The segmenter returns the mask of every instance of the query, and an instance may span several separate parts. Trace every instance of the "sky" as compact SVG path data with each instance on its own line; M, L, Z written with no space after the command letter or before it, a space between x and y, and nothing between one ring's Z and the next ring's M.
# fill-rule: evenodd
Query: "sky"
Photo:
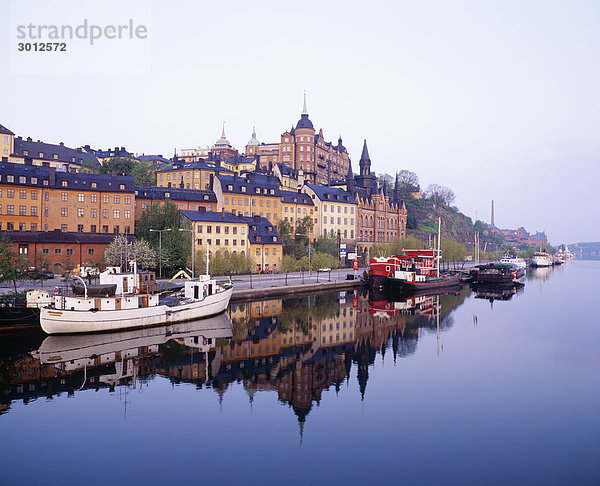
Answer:
M418 173L422 189L433 183L453 188L457 207L468 216L490 222L491 200L495 200L495 224L503 229L523 226L530 232L545 231L552 244L600 240L600 61L600 2L576 0L482 1L433 0L384 2L322 1L318 2L238 1L216 2L179 0L169 1L104 2L53 0L0 0L1 89L0 122L18 135L74 147L88 144L96 148L123 146L135 153L172 155L174 150L210 145L220 137L223 123L229 140L241 151L251 136L253 122L260 142L274 142L300 118L304 90L311 121L333 142L341 135L357 172L363 140L367 140L373 171L379 174L407 169ZM145 39L97 40L94 46L80 40L67 40L68 54L17 52L16 27L26 22L79 25L84 17L101 25L133 21L148 28Z

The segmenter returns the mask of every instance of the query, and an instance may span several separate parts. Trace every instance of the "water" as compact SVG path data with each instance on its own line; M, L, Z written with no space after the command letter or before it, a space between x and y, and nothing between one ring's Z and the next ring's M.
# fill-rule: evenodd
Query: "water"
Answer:
M195 323L173 330L171 336L133 332L86 341L84 352L78 340L30 336L17 340L2 337L0 372L2 484L21 484L26 477L36 483L163 483L170 480L230 484L412 484L416 483L551 484L598 484L600 480L600 377L600 329L595 307L600 261L575 261L554 270L541 269L529 274L524 287L507 300L478 298L468 287L457 293L397 303L381 302L339 293L231 306L232 332L213 321L211 331L200 331ZM73 357L73 362L39 364L40 354L45 362Z

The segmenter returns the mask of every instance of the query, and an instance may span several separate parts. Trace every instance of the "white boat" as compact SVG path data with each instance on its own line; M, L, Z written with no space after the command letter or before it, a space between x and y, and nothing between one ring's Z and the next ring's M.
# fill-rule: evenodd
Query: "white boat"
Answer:
M527 264L525 259L514 256L507 256L501 259L500 258L500 263L505 264L511 264L521 268L526 268Z
M553 260L552 256L545 252L539 251L541 252L535 252L532 258L532 266L537 267L549 267L553 265Z
M53 304L41 308L40 321L42 329L49 334L90 333L149 327L199 319L221 313L227 308L233 289L231 283L219 284L208 275L203 275L198 279L185 282L184 296L161 299L159 293L154 293L157 288L153 273L147 272L138 273L135 262L130 262L134 272L119 273L117 267L110 267L100 275L100 284L117 284L115 295L107 297L89 297L85 291L84 296L68 295L55 295Z

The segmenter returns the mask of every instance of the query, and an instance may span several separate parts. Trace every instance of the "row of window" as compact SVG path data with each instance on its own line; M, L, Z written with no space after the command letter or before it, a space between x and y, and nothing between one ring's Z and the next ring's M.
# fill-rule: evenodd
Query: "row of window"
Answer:
M15 215L15 205L6 205L6 215ZM27 206L23 205L19 205L19 216L27 216ZM38 206L30 206L30 216L38 216ZM3 214L3 209L0 203L0 215Z
M323 212L327 212L328 210L328 206L327 204L323 204ZM330 212L335 212L335 207L334 205L330 205ZM354 206L350 206L350 213L354 215ZM341 206L337 205L337 213L341 213ZM348 206L344 206L344 213L347 214L348 212Z
M216 224L215 229L215 233L220 235L222 226ZM203 233L204 229L204 225L197 225L197 233ZM212 225L206 225L206 233L212 233L213 227ZM230 226L224 226L224 234L229 234L230 230ZM238 227L233 226L231 229L232 234L237 234ZM240 234L245 235L246 233L246 229L243 225L240 229Z
M121 215L121 209L113 209L112 215L113 219L120 219ZM90 212L90 218L94 219L98 217L98 209L93 208L89 210ZM69 208L65 207L61 207L61 217L69 217ZM85 208L77 208L77 217L81 218L85 217ZM102 209L102 218L109 218L110 212L108 209ZM124 219L131 219L131 210L124 210ZM45 208L45 214L47 217L47 208ZM0 207L0 214L1 212L1 205ZM32 212L34 207L32 205Z
M4 176L6 183L15 183L16 180L14 174L8 174ZM17 180L19 184L27 184L27 176L19 176ZM29 183L33 185L38 185L38 178L32 175L29 179ZM61 181L61 187L69 187L69 181L65 180ZM47 186L49 185L49 179L42 179L42 185ZM90 185L91 189L97 188L97 182L91 182ZM124 191L126 187L125 184L120 184L118 189ZM0 183L3 179L3 176L0 174ZM79 181L75 181L76 183Z
M329 220L330 224L335 224L335 218L330 216ZM328 220L328 216L324 216L323 219L323 223L327 225ZM342 218L338 216L337 221L337 225L341 225ZM344 225L348 225L348 218L343 218L344 224ZM350 218L350 224L354 226L354 218Z
M28 228L28 223L22 222L16 223L7 221L5 230L10 231L25 231L38 232L38 223L29 223L29 229ZM121 233L119 225L113 225L112 229L113 229L112 233L118 234ZM85 231L85 225L81 224L77 224L77 232L81 233ZM97 233L97 225L89 225L89 233ZM109 233L109 225L101 225L102 233ZM127 234L131 234L131 226L125 225L123 233ZM68 224L61 224L60 230L63 232L68 232ZM43 231L49 232L49 224L44 224ZM4 229L1 220L0 222L0 232Z
M246 246L246 240L242 239L239 240L239 245L242 246ZM238 241L237 239L233 239L232 241L231 239L232 246L238 246ZM229 246L230 240L228 239L224 239L223 242L224 246ZM215 239L215 245L217 246L221 246L221 239ZM208 245L212 245L213 240L209 238L205 240ZM198 245L202 245L203 243L203 239L201 238L196 240Z

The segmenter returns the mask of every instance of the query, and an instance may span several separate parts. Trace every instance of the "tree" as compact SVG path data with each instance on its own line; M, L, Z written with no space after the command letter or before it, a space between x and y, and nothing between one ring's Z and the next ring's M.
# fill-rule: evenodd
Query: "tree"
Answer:
M162 233L162 262L164 267L172 269L185 267L191 259L192 234L188 231L179 231L180 228L191 229L191 222L184 217L174 202L166 198L163 204L154 203L143 211L135 230L136 237L149 242L158 255L159 245L159 232L150 229L158 230L171 229Z
M105 250L104 255L105 262L110 266L119 266L126 269L130 260L136 260L138 268L154 268L156 265L156 254L147 241L139 240L129 243L125 235L117 235Z
M390 192L393 190L395 181L393 176L390 175L386 173L385 173L378 175L378 180L381 186L386 186L386 187Z
M284 246L286 246L294 243L293 227L288 220L283 219L278 222L278 231L282 242Z
M0 282L12 282L14 289L14 296L17 297L17 281L23 278L27 263L22 256L13 251L10 242L7 238L2 238L0 241Z
M325 253L337 258L339 250L338 245L338 241L337 236L320 236L315 243L314 247L315 251Z
M425 198L432 200L436 204L442 204L448 206L456 199L454 192L450 188L436 184L430 184L424 192L423 194Z
M419 181L417 174L411 171L406 170L402 170L398 173L398 177L400 184L407 186L411 186L418 187Z
M130 173L133 178L136 185L147 186L154 186L156 183L156 174L157 166L150 161L140 161L135 163Z

